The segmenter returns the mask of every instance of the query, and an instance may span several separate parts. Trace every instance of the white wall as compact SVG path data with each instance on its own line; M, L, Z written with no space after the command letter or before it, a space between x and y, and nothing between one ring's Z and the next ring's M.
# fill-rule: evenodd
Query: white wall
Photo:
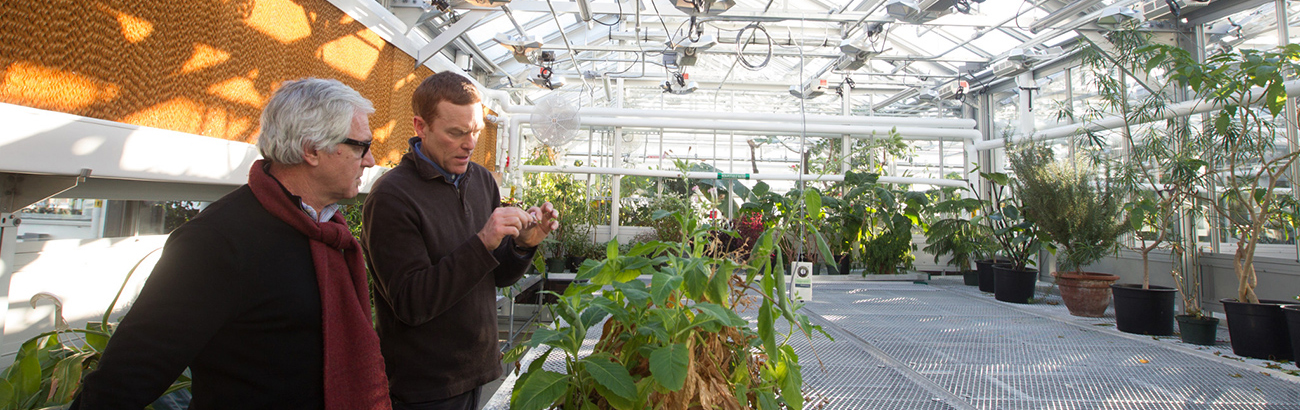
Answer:
M0 347L0 366L7 366L13 361L13 354L25 340L44 332L54 330L53 314L55 309L50 302L42 302L34 309L28 301L36 293L47 292L55 295L63 301L63 314L73 328L84 328L87 321L98 321L134 265L144 259L140 267L131 278L111 317L114 321L118 320L134 300L161 253L153 251L162 247L167 235L154 235L122 238L80 240L76 239L27 242L17 243L15 271L12 276L3 343Z

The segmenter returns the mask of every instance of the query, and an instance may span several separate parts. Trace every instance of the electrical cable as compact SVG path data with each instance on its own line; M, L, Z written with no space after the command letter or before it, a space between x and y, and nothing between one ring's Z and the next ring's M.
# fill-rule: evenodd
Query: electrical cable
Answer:
M756 71L765 67L771 60L773 53L773 45L771 37L763 26L759 22L754 22L741 29L737 34L736 42L737 46L737 59L748 69L752 71ZM743 52L748 46L753 38L760 30L766 39L768 48L766 57L760 64L752 64L744 58ZM742 42L746 30L750 30L751 34L750 39Z
M592 20L599 24L606 26L611 28L611 39L612 37L612 28L617 25L623 21L622 16L623 13L622 2L616 0L615 2L618 6L619 13L616 16L616 20L612 23L605 23L601 21L593 16Z
M655 1L649 1L655 11L656 17L657 15L659 21L663 27L665 31L665 35L670 35L667 33L671 33L668 28L664 22L664 18L658 9ZM648 29L647 34L648 36Z

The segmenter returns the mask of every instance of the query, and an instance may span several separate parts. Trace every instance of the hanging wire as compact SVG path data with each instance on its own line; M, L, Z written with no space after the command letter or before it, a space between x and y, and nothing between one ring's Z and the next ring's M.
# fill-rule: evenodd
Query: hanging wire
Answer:
M592 20L599 24L606 26L611 27L611 33L613 27L617 25L623 21L622 16L623 13L622 2L616 0L615 2L618 6L619 11L614 22L612 23L605 23L601 21L593 16Z
M569 55L571 60L574 65L574 68L583 84L583 90L589 93L594 93L594 88L588 82L585 75L582 74L581 67L576 57L576 53L572 48L564 28L557 18L552 18L556 25L566 47L570 54ZM546 0L546 2L551 11L553 16L558 16L554 8L551 0Z
M764 27L759 22L754 22L741 29L737 34L736 42L737 44L737 60L748 69L752 71L756 71L765 67L771 60L773 53L773 45L771 37ZM742 52L744 51L760 30L766 39L768 49L766 57L760 64L753 64L746 60ZM743 41L744 35L747 30L750 32L750 38Z
M655 11L656 17L657 15L659 21L663 27L666 35L672 32L668 28L664 22L664 18L658 9L655 1L649 1Z

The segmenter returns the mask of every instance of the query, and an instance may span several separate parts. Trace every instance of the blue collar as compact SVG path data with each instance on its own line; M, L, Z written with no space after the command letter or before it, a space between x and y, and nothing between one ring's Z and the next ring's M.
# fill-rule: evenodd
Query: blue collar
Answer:
M448 181L458 188L464 174L453 174L447 171L425 155L422 150L422 142L417 137L412 140L412 148L419 158L430 164Z

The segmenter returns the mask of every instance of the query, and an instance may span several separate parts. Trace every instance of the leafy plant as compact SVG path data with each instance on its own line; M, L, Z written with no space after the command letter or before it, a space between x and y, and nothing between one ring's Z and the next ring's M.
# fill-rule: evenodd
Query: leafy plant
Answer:
M1161 120L1168 112L1175 89L1181 86L1177 81L1167 81L1162 84L1147 82L1146 86L1158 88L1139 98L1131 98L1125 75L1114 75L1116 69L1130 74L1145 73L1150 80L1159 72L1169 72L1173 66L1167 58L1152 65L1151 33L1137 31L1115 31L1106 36L1113 52L1105 52L1098 44L1079 42L1079 53L1083 69L1090 73L1097 90L1097 103L1086 102L1081 112L1066 104L1058 113L1058 118L1089 123L1112 115L1126 119L1118 130L1127 158L1100 156L1094 158L1109 162L1109 168L1117 170L1114 180L1127 192L1130 201L1125 207L1139 243L1133 249L1143 257L1142 289L1150 289L1149 261L1152 250L1168 248L1174 261L1181 260L1185 251L1179 221L1181 216L1199 214L1202 210L1195 192L1207 184L1209 168L1206 159L1215 146L1206 133L1192 128L1186 117L1174 117ZM1171 272L1187 314L1197 317L1202 315L1199 300L1199 280L1185 280L1180 263L1174 263ZM1085 141L1098 148L1089 152L1106 152L1106 140L1100 132L1086 125L1081 131Z
M569 286L553 310L558 319L553 327L538 329L530 342L508 353L507 360L517 360L526 348L546 348L520 377L512 394L512 410L608 408L618 409L685 408L695 405L705 408L801 409L803 405L801 368L797 353L786 343L796 330L808 337L822 328L812 325L785 293L780 263L771 264L766 256L773 251L782 256L773 239L781 235L777 227L763 232L751 261L746 265L717 255L718 242L708 240L710 227L681 212L671 214L682 228L682 242L641 242L623 254L612 240L606 247L606 260L587 260L576 278L589 284ZM565 373L543 370L541 364L557 351L564 356ZM582 356L583 342L589 330L599 325L601 336L589 355ZM753 326L735 312L758 304L757 323ZM790 322L789 331L782 336L774 322L779 316ZM649 285L637 279L639 275L651 275ZM753 279L761 277L756 288Z
M1099 179L1091 166L1083 161L1057 161L1051 148L1044 145L1030 144L1011 153L1008 160L1018 176L1018 193L1026 219L1031 221L1059 246L1062 265L1065 270L1081 273L1083 268L1107 255L1114 253L1118 246L1118 238L1133 228L1123 214L1122 198L1111 185Z
M983 218L979 219L988 226L992 233L992 238L997 245L997 253L1011 261L1012 269L1021 270L1034 263L1033 259L1044 247L1039 228L1032 221L1026 220L1022 214L1023 207L1018 197L1014 195L1010 177L1003 173L990 173L980 172L980 176L989 184L989 197L986 201L976 192L976 197L982 205Z
M1151 55L1146 67L1150 70L1168 63L1171 79L1187 84L1198 96L1222 109L1212 114L1212 124L1206 131L1213 147L1209 160L1213 184L1224 188L1218 198L1203 198L1225 218L1237 237L1237 249L1234 255L1234 270L1239 280L1238 301L1260 303L1256 293L1257 279L1254 268L1255 250L1270 225L1285 221L1287 212L1283 195L1277 189L1287 171L1300 155L1300 151L1278 149L1279 131L1276 121L1292 121L1290 114L1282 116L1287 98L1284 82L1300 70L1300 45L1295 43L1269 50L1245 49L1213 55L1199 63L1187 50L1165 45L1148 45L1137 51Z
M0 374L0 409L39 409L56 408L69 404L80 388L83 374L94 370L115 329L115 325L109 321L112 312L131 277L146 259L154 253L156 249L137 262L128 273L117 293L106 309L100 322L89 322L85 329L71 329L62 315L62 303L55 297L47 293L38 293L30 299L33 307L40 298L54 301L56 329L36 336L24 342L16 354L14 363ZM165 391L164 396L191 386L190 378L183 374Z
M935 212L951 215L929 224L926 231L927 246L923 249L933 254L936 263L945 255L951 255L948 263L963 272L968 272L978 255L990 254L995 245L991 239L991 229L986 225L979 223L977 219L963 218L981 208L981 200L974 198L964 198L956 197L937 203L934 208Z

